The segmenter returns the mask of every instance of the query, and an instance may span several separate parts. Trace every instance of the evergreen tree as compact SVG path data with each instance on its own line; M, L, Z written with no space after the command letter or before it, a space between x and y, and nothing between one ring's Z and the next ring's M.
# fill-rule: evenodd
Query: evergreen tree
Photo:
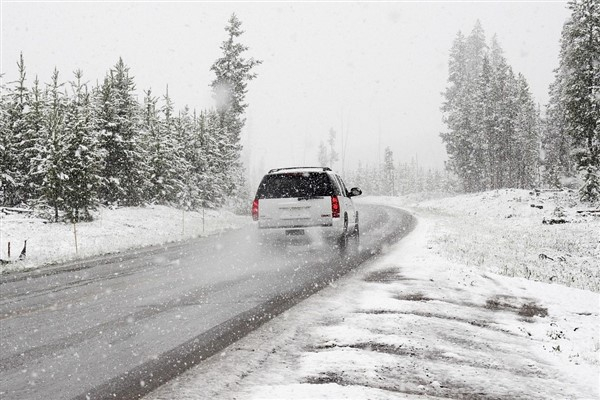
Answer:
M566 77L566 70L559 68L555 71L556 75L555 82L550 86L549 93L550 95L549 102L546 107L546 117L543 123L543 127L542 148L544 152L543 167L544 165L544 182L552 187L561 187L561 177L566 177L573 176L573 161L570 153L571 145L571 137L567 134L566 125L566 110L564 104L561 100L564 95L564 84Z
M494 151L494 146L495 140L499 133L497 129L497 113L494 95L494 78L492 66L488 56L484 55L479 76L476 81L476 86L472 94L475 101L469 111L473 116L472 129L469 136L471 143L472 153L470 158L471 164L470 164L468 177L474 190L478 191L491 189L493 184L494 169L498 168Z
M214 142L209 136L207 128L207 112L202 111L199 115L194 114L193 123L193 131L192 136L194 140L195 148L193 154L188 155L188 160L191 165L192 173L195 179L196 207L208 207L214 204L210 201L213 195L213 181L215 177L211 176L210 166L212 157L218 156Z
M598 125L600 118L600 4L595 0L578 0L568 3L572 14L562 30L559 71L556 78L560 82L562 95L560 101L565 111L565 129L571 138L571 142L574 147L575 162L578 169L583 175L584 183L580 191L582 199L591 201L600 199L600 129Z
M489 49L486 44L483 30L478 22L467 39L458 33L451 50L449 68L449 85L444 94L445 99L442 108L448 131L441 134L449 157L447 168L458 176L465 191L475 191L495 189L506 187L529 187L535 184L539 157L539 114L536 110L524 77L515 78L512 68L508 65L497 39L493 38ZM426 175L418 171L419 176Z
M488 151L489 167L487 172L489 185L487 189L496 189L514 185L513 176L513 155L516 141L515 122L517 115L517 105L516 82L512 68L508 64L495 35L492 40L490 55L490 63L492 70L490 101L493 112L493 117L490 122L493 134L489 135Z
M201 203L198 195L199 191L199 175L196 174L195 166L202 163L203 155L195 128L194 123L194 119L190 114L189 110L186 106L174 120L173 124L174 132L174 151L176 159L176 174L179 188L176 193L175 200L181 209L188 210L199 207Z
M144 138L146 150L148 154L148 163L150 168L149 175L149 181L146 193L144 197L152 202L156 201L161 189L162 175L161 171L165 162L162 157L161 145L160 124L157 105L158 99L152 95L151 88L145 92L143 107L142 128L142 134Z
M11 154L13 145L12 137L12 133L9 122L9 107L10 103L6 88L3 79L0 89L0 164L2 167L0 170L0 200L2 205L10 205L13 197L12 193L14 192L13 185L14 180L13 175L15 167L15 163L13 154Z
M51 83L46 85L48 93L44 123L42 130L42 137L46 139L46 143L38 142L37 150L40 159L36 161L37 166L36 174L40 174L42 179L41 194L41 200L53 209L55 222L59 220L59 210L63 209L64 203L63 192L64 182L68 177L65 171L65 162L68 157L65 136L65 116L67 108L67 98L63 90L64 83L59 83L59 73L56 68L52 74Z
M335 150L335 143L336 135L337 135L334 129L330 127L328 140L329 148L329 163L328 165L333 168L334 163L338 161L339 160L339 156L337 152Z
M391 196L395 196L395 169L392 150L387 146L384 151L383 181L384 181L385 194Z
M44 122L46 110L45 108L47 103L46 93L41 90L38 77L36 76L31 92L29 112L26 114L28 131L27 136L30 142L25 148L23 152L23 157L27 159L28 163L23 166L26 176L25 185L27 189L28 197L35 201L41 197L41 193L43 181L43 176L37 173L39 166L39 160L41 160L41 154L45 151L44 147L48 143L47 132L44 128Z
M224 204L225 197L229 194L231 188L229 186L229 178L231 171L228 166L228 162L232 157L232 145L228 140L227 130L221 123L220 114L214 111L210 111L205 114L203 129L204 149L206 153L206 167L205 171L206 187L203 198L205 207L218 207Z
M477 79L483 66L484 57L487 53L488 48L483 28L479 20L477 20L473 29L470 34L466 39L465 46L465 58L466 66L465 71L466 75L464 81L467 86L474 86Z
M65 114L65 122L63 138L66 156L63 162L63 167L65 178L62 185L64 208L70 221L77 222L84 220L91 220L90 210L94 209L97 205L98 199L97 193L101 180L100 173L102 166L103 152L99 149L98 136L98 124L92 104L91 97L86 85L82 82L83 74L80 69L74 72L75 80L71 85L73 94L68 103Z
M3 97L5 120L2 135L2 142L0 149L0 158L2 169L0 177L1 183L2 201L3 205L16 205L26 200L26 190L25 185L28 160L24 158L24 150L30 144L27 133L28 129L26 120L27 106L29 99L29 91L25 84L26 80L26 72L22 53L17 64L19 75L14 88L9 88L7 95Z
M101 194L103 201L110 204L130 205L140 205L144 199L148 184L146 173L148 169L142 139L140 134L139 107L134 95L135 86L133 78L129 76L129 69L121 58L107 76L98 94L99 109L100 147L106 154L104 166L102 173L103 183Z
M239 38L243 33L241 29L241 22L233 13L225 29L228 35L226 40L222 43L221 48L223 55L214 62L211 68L216 76L212 83L213 94L217 103L217 110L219 118L221 147L230 162L223 166L227 169L221 173L223 177L235 177L228 182L223 182L224 188L233 194L242 183L234 178L242 176L240 156L242 148L240 142L241 132L245 122L244 113L247 106L245 100L248 82L258 76L253 71L254 67L260 65L262 61L251 58L247 59L243 55L249 48L238 42Z
M149 170L149 181L147 198L154 203L163 204L177 204L178 196L183 188L181 177L183 172L181 167L182 157L180 149L183 145L178 139L173 114L174 110L172 102L167 92L164 98L164 104L159 111L157 107L157 99L151 95L151 90L147 90L144 102L144 115L143 122Z
M539 157L539 114L533 100L527 83L523 75L519 74L517 78L517 103L519 107L515 122L516 140L514 148L513 159L516 163L512 168L515 172L516 181L514 183L513 187L524 188L532 187L536 183Z
M477 168L475 159L477 142L473 136L475 118L473 114L474 106L473 92L483 59L482 52L485 46L481 44L483 33L479 24L469 37L465 38L461 32L458 33L450 52L449 71L449 85L444 94L445 100L442 106L442 110L444 114L444 120L449 130L441 134L442 139L445 143L449 159L447 167L462 178L463 188L467 192L479 190Z
M330 166L329 161L329 157L327 152L327 148L322 140L319 145L318 158L318 162L320 166Z

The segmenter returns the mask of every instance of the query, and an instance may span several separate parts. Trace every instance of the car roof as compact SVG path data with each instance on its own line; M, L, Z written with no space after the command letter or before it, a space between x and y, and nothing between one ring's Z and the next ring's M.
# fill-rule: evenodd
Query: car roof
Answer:
M274 174L294 172L331 172L332 170L328 167L286 167L284 168L278 168L269 170L268 174Z

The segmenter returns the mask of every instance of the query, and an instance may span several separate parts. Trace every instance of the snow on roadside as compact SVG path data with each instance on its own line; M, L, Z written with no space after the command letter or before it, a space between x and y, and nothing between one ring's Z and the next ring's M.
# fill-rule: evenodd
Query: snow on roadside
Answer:
M430 209L412 208L419 220L416 230L381 256L308 299L208 360L150 394L146 399L338 399L467 398L538 399L561 398L593 399L600 397L600 294L591 291L496 274L483 263L465 262L447 259L449 247L439 237L449 234L458 222ZM435 200L440 208L468 206L464 198L451 200ZM366 199L390 205L391 199ZM466 219L461 223L472 224L472 220Z
M476 194L462 195L448 198L409 202L402 198L388 198L383 201L403 206L425 215L435 217L438 234L432 240L431 245L437 248L438 253L455 261L474 266L483 271L489 271L509 276L519 276L529 279L560 284L600 292L600 213L598 208L579 202L575 193L567 191L551 192L533 192L525 190L506 189ZM576 211L594 209L598 212L593 215Z
M251 222L250 218L236 215L225 210L205 210L204 214L200 212L185 212L164 206L147 206L149 207L102 208L96 213L94 221L77 224L77 253L75 245L74 225L62 223L47 223L47 221L22 214L7 214L0 212L0 259L8 260L7 245L11 243L11 259L16 261L27 239L27 255L25 260L0 266L0 273L35 268L45 264L74 260L79 258L111 253L144 246L162 244L179 240L213 234L229 229L237 228Z

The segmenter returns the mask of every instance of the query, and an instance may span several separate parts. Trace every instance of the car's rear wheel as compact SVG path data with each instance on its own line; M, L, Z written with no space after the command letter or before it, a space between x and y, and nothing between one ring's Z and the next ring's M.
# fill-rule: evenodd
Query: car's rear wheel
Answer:
M338 240L338 246L343 253L347 248L348 246L349 235L348 234L348 218L346 213L344 216L344 226L343 231L341 235Z

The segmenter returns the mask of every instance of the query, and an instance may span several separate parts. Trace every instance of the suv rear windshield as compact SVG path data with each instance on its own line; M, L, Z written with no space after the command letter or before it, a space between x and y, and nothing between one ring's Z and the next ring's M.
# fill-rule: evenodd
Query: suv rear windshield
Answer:
M314 172L308 173L290 173L266 175L261 182L258 189L256 197L260 199L277 198L290 198L319 197L336 195L335 189L329 177L326 173Z

